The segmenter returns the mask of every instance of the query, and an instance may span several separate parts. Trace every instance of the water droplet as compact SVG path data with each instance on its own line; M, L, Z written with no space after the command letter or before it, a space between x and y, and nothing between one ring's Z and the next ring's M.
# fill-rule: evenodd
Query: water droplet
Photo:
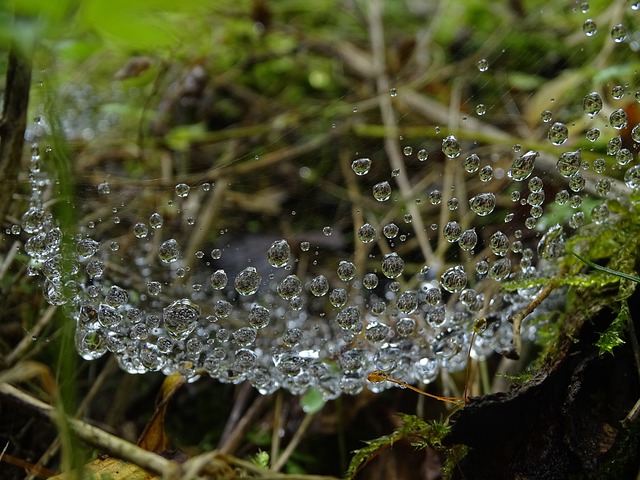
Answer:
M153 296L157 296L161 293L162 289L162 286L160 282L154 281L150 281L148 282L147 283L147 290L149 294Z
M346 282L352 280L355 275L356 269L355 265L351 262L345 261L341 261L338 266L337 271L338 276L341 280Z
M356 175L362 176L367 174L370 170L372 163L371 159L367 158L360 158L353 161L351 167Z
M598 128L593 127L593 128L588 129L585 134L585 138L589 141L591 142L595 142L599 137L601 132Z
M478 175L481 181L486 183L493 179L493 168L489 165L483 166L480 170Z
M564 231L560 225L556 224L548 229L539 242L537 246L538 255L545 260L549 260L558 258L564 255L565 248L564 237Z
M597 224L601 224L607 220L610 214L610 210L605 203L598 205L592 209L591 214L593 222Z
M593 116L600 112L603 106L603 102L601 96L596 92L592 92L583 97L582 108L588 115Z
M400 337L407 337L413 334L415 327L415 320L410 317L406 317L399 320L396 325L396 331Z
M256 305L252 307L252 308L248 316L248 321L251 326L255 328L264 328L269 324L270 320L270 311L266 308L260 305Z
M449 221L443 229L443 235L446 240L451 243L455 242L459 240L462 234L462 228L457 221Z
M105 298L105 302L109 305L114 307L123 306L128 302L129 298L127 291L118 286L114 285L110 287L110 288Z
M486 216L493 212L496 205L496 196L492 193L483 193L475 196L470 199L469 203L471 210L479 216Z
M563 177L568 178L576 174L580 169L582 162L580 151L567 152L563 153L560 157L558 161L556 166L558 171Z
M617 24L612 27L611 32L611 37L616 43L620 43L624 41L627 37L627 31L624 25L621 24Z
M286 240L283 239L274 241L267 251L267 259L270 265L276 268L280 268L286 266L290 259L291 254L291 250L290 246Z
M441 191L437 190L432 190L429 194L429 200L432 205L439 205L442 201L442 195Z
M309 288L311 292L314 296L319 297L323 296L327 294L329 290L329 283L324 275L317 275L311 282Z
M381 263L381 269L383 274L388 278L397 278L403 273L404 269L404 260L394 252L389 254L385 255Z
M554 145L562 145L567 141L568 137L568 129L564 123L558 122L554 122L550 128L548 134L548 138L550 142Z
M545 123L547 123L551 121L553 117L553 115L551 111L549 110L543 110L545 111L541 112L541 120Z
M622 165L626 165L630 163L633 159L633 155L628 149L624 148L621 148L616 155L616 160L617 164Z
M463 167L467 173L475 173L479 168L480 164L480 160L477 154L469 154L471 155L467 156L463 163Z
M410 146L405 146L403 149L403 154L408 157L412 155L413 151L413 148Z
M462 290L466 287L467 281L467 275L464 269L461 265L457 265L448 269L441 275L440 279L440 283L443 288L450 293L454 293Z
M418 309L419 303L417 293L413 291L406 291L401 294L398 298L396 302L397 307L399 311L405 314L410 314L414 312Z
M152 228L157 229L162 227L163 223L163 217L157 212L150 215L149 220L149 224Z
M397 97L397 95L398 93L396 88L391 88L390 91L390 96L393 97Z
M419 161L423 162L427 160L428 158L428 154L427 150L423 149L420 149L417 154L417 157Z
M583 32L588 36L592 36L596 34L597 32L597 25L595 21L593 19L589 18L584 21L583 26Z
M511 271L511 261L507 258L501 258L492 264L487 275L491 278L497 281L501 281L506 279L510 275Z
M362 282L363 285L366 289L371 290L377 287L379 282L377 275L373 273L368 273L363 277Z
M376 200L380 202L386 201L390 198L392 191L390 184L386 181L375 184L373 190L373 195Z
M531 150L521 156L516 158L513 162L510 169L506 174L515 181L522 181L528 178L534 170L535 161L539 155L539 153L535 151Z
M624 87L620 85L615 85L617 86L612 87L611 93L613 98L616 99L620 99L624 97L625 93L625 89Z
M391 239L395 238L398 234L399 232L399 228L396 224L392 223L388 224L383 227L383 233L386 238Z
M355 328L360 322L360 312L358 308L354 306L349 306L339 312L336 317L336 321L340 327L346 330L350 330Z
M347 301L347 293L345 289L339 288L335 288L337 289L332 290L329 296L329 301L334 307L339 308L343 306Z
M98 193L102 195L106 195L110 194L110 187L108 183L106 182L102 182L104 183L100 183L97 187Z
M211 251L211 255L212 259L216 260L220 259L222 255L222 251L221 250L216 248Z
M454 135L450 135L443 139L442 144L442 151L447 157L452 159L456 158L460 155L461 151L461 145Z
M118 312L116 308L107 304L101 303L98 308L98 320L102 326L106 328L110 328L115 327L121 323L124 317Z
M609 193L611 189L611 180L608 178L601 178L596 184L596 192L599 196L604 197L606 197Z
M376 236L376 232L374 227L370 223L366 223L360 227L358 231L358 237L361 242L365 243L370 243L375 240Z
M325 236L331 236L332 234L332 228L329 226L325 226L322 231Z
M481 103L477 105L475 110L477 115L480 116L481 116L485 115L486 111L486 106L483 104Z
M160 259L163 263L172 263L177 261L179 256L180 252L178 244L174 238L167 240L160 245L158 249L158 255Z
M489 66L487 59L483 58L477 62L477 67L480 72L484 72L488 70Z
M366 339L372 342L380 342L384 341L387 337L389 332L389 327L382 323L372 322L367 325L365 332Z
M297 275L290 275L286 277L278 284L277 289L278 294L285 300L290 300L297 296L301 293L302 289L302 284Z
M136 223L134 226L133 230L134 234L137 238L146 238L148 234L148 228L146 224L142 223Z
M620 136L616 136L616 137L611 138L607 144L607 155L613 155L617 154L622 147L622 140Z
M610 114L609 120L612 127L619 130L624 128L627 124L628 118L626 112L622 109L617 109Z
M477 233L474 228L463 231L458 241L458 244L461 249L465 251L470 251L474 249L477 243L478 239Z
M627 186L635 190L640 189L640 165L636 165L626 170L624 177L624 181Z
M258 290L262 279L254 267L247 267L236 276L234 283L235 290L241 295L246 296L255 294Z
M82 262L87 260L97 253L101 243L89 238L81 240L77 242L76 247L76 251L78 255L78 260Z
M175 186L175 191L176 195L183 198L188 196L190 189L189 185L188 185L184 183L180 183Z
M505 256L508 251L510 244L508 237L502 231L496 231L490 238L489 243L489 247L494 254L498 256Z

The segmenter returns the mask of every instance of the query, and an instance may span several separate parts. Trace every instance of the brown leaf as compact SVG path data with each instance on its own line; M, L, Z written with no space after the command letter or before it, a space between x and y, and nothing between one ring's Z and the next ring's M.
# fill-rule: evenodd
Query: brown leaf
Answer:
M149 472L136 465L116 458L108 457L100 457L82 467L86 478L92 477L101 478L108 478L112 480L153 480L161 478ZM63 474L50 478L50 480L62 480L76 478L77 471L69 474Z
M167 450L169 445L169 439L164 429L164 422L167 406L170 399L175 393L187 380L180 373L176 372L165 378L160 391L156 404L156 408L152 417L146 426L138 441L138 446L148 451L158 452Z

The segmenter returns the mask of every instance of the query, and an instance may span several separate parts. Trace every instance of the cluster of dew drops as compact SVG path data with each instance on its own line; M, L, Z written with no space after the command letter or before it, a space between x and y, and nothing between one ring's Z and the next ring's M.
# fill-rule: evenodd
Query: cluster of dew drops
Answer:
M367 245L385 241L390 253L370 253L367 271L359 271L350 258L329 260L321 267L336 274L308 273L299 277L295 272L299 257L313 254L314 242L303 240L293 247L287 239L276 239L264 253L269 269L265 272L249 264L232 276L220 264L224 249L214 249L205 263L203 250L194 254L200 262L185 262L184 244L190 233L172 231L159 212L151 212L131 225L128 241L100 240L93 222L79 226L77 233L64 232L43 201L55 183L42 166L52 152L33 144L29 173L31 201L19 224L12 227L9 234L29 234L24 249L30 257L29 274L42 276L44 296L49 303L63 306L76 325L75 342L79 354L90 361L112 352L123 370L132 373L159 371L168 374L177 371L194 380L205 373L225 383L248 382L266 395L282 387L298 395L314 387L327 399L368 390L379 391L391 385L366 380L372 370L382 370L400 381L431 383L443 369L452 373L465 369L469 351L478 360L510 348L513 337L509 317L528 304L538 291L535 287L509 293L499 290L501 282L553 274L554 260L563 254L566 229L574 231L590 221L603 224L609 216L607 204L615 180L607 176L607 169L620 171L628 191L640 189L640 166L618 133L629 125L624 109L613 107L603 122L615 132L607 144L606 157L585 161L580 150L562 150L570 135L568 126L554 121L552 111L542 112L541 121L548 125L548 141L559 149L553 174L536 169L541 153L515 146L506 173L510 187L491 191L499 167L475 153L463 154L464 146L453 134L442 138L441 149L444 160L462 168L467 179L483 187L483 191L461 199L442 194L446 184L424 193L432 207L447 203L447 222L430 224L430 232L440 234L458 261L437 270L426 264L415 275L405 273L405 261L395 247L412 234L411 215L405 215L402 222L379 225L372 221L353 226L357 241ZM389 179L373 184L370 195L378 202L396 203L394 179L398 172L392 172ZM602 120L605 103L598 92L586 93L581 106L587 118ZM204 195L211 195L212 184L194 187L181 183L175 186L175 202L186 201L196 187ZM363 156L352 161L352 174L364 182L375 161ZM548 205L564 207L567 215L549 227L539 227ZM476 220L468 224L455 216L464 201ZM523 324L523 338L535 337L534 314ZM107 182L96 186L101 199L117 197ZM545 182L564 182L551 199L545 195ZM598 141L602 129L594 126L584 133L588 142ZM488 320L470 345L474 323L480 316ZM625 86L615 86L611 93L615 101L630 93ZM504 227L514 221L514 211L526 211L519 228ZM429 153L422 148L415 153L417 160L429 164ZM584 212L587 193L600 201ZM640 143L640 125L630 129L633 142ZM487 238L477 233L488 221L493 228ZM197 217L186 221L188 231L198 228ZM406 158L415 155L412 146L403 149ZM114 225L120 223L116 208L112 209ZM583 173L589 169L597 174L587 178ZM126 243L129 254L121 252L121 243ZM324 228L324 235L332 235L331 227Z

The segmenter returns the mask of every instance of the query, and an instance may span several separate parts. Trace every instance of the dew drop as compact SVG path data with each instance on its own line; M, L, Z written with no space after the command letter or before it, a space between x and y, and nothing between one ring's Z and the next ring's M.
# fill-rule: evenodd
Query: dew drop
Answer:
M319 297L323 296L327 294L329 290L329 283L324 275L317 275L311 282L309 288L311 292L314 296Z
M184 183L180 183L175 186L175 192L178 197L184 198L188 196L190 189L189 185L188 185Z
M386 201L390 198L392 191L391 187L388 181L384 181L374 185L373 190L373 195L376 200L380 202Z
M370 290L375 289L378 285L379 281L377 275L373 273L368 273L363 277L362 282L363 286L368 290Z
M482 193L475 196L470 199L469 203L471 210L479 216L486 216L493 212L496 205L496 198L494 194L489 192L490 193Z
M391 279L399 277L403 273L404 269L404 260L394 252L389 254L385 255L381 263L381 268L382 272L386 277Z
M611 37L616 43L620 43L624 41L627 37L627 31L624 25L621 24L617 24L612 27L611 32Z
M262 279L254 267L247 267L236 276L234 283L235 290L241 295L246 296L255 294L258 290Z
M137 238L146 238L148 234L148 228L146 224L142 223L136 223L134 226L133 230L134 234Z
M461 265L457 265L448 269L441 275L440 282L441 286L448 292L453 293L463 290L466 286L467 282L467 275L464 269Z
M618 130L623 129L627 124L628 118L626 112L622 109L617 109L611 113L609 119L611 126Z
M465 251L472 251L475 247L477 243L478 239L477 233L476 233L475 229L468 229L463 232L458 240L458 244L461 249Z
M489 66L487 59L483 58L477 62L477 67L480 72L484 72L488 70Z
M592 36L596 34L597 32L597 25L595 21L593 19L589 18L584 21L583 26L583 32L588 36Z
M274 241L267 251L267 259L270 265L276 268L280 268L286 266L290 259L291 254L291 250L290 246L286 240L283 239Z
M351 262L345 261L341 261L337 269L337 274L340 279L345 282L349 281L353 279L355 275L356 269L355 265Z
M361 176L366 175L370 170L372 163L371 159L367 158L360 158L353 161L351 167L355 174Z
M449 221L443 229L443 236L450 244L459 240L462 234L462 228L457 221Z
M183 340L195 329L200 313L200 308L188 299L184 298L175 301L163 309L163 325L165 330L169 336L177 340Z
M567 141L568 137L568 129L564 123L558 122L554 122L550 128L548 134L548 138L550 142L554 145L562 145Z
M636 165L626 170L624 177L624 181L627 186L635 190L640 189L640 165Z
M428 154L427 150L423 149L422 149L418 151L417 156L418 160L422 162L426 161L428 158Z
M163 263L172 263L177 261L180 253L178 243L174 238L167 240L160 245L158 249L158 255L160 259Z
M521 156L516 158L513 162L510 169L506 174L515 181L522 181L528 178L533 171L535 162L539 155L536 151L531 150Z
M556 166L558 171L563 177L568 178L576 174L580 169L582 161L579 149L578 151L568 152L563 153L560 157L558 161Z
M358 237L361 242L365 243L370 243L375 240L376 236L376 232L374 227L370 223L366 223L360 227L358 231Z
M290 300L297 296L301 293L302 289L302 284L300 280L297 275L289 275L280 282L277 287L277 293L285 300Z
M442 144L442 151L447 157L452 159L456 158L460 155L461 151L461 146L459 142L454 135L450 135L443 139Z
M600 136L601 131L597 128L593 127L593 128L588 129L585 134L585 138L589 141L591 142L595 142Z
M582 108L588 115L593 116L600 112L603 106L603 102L601 96L596 92L592 92L583 97Z

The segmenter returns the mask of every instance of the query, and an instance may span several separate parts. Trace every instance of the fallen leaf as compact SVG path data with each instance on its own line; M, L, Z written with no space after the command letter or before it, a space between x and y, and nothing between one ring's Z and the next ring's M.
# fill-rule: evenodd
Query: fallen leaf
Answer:
M166 377L161 388L154 413L141 435L138 441L138 446L148 451L157 452L168 450L169 445L169 439L164 428L164 421L168 402L175 393L186 381L185 377L175 371L174 373Z

